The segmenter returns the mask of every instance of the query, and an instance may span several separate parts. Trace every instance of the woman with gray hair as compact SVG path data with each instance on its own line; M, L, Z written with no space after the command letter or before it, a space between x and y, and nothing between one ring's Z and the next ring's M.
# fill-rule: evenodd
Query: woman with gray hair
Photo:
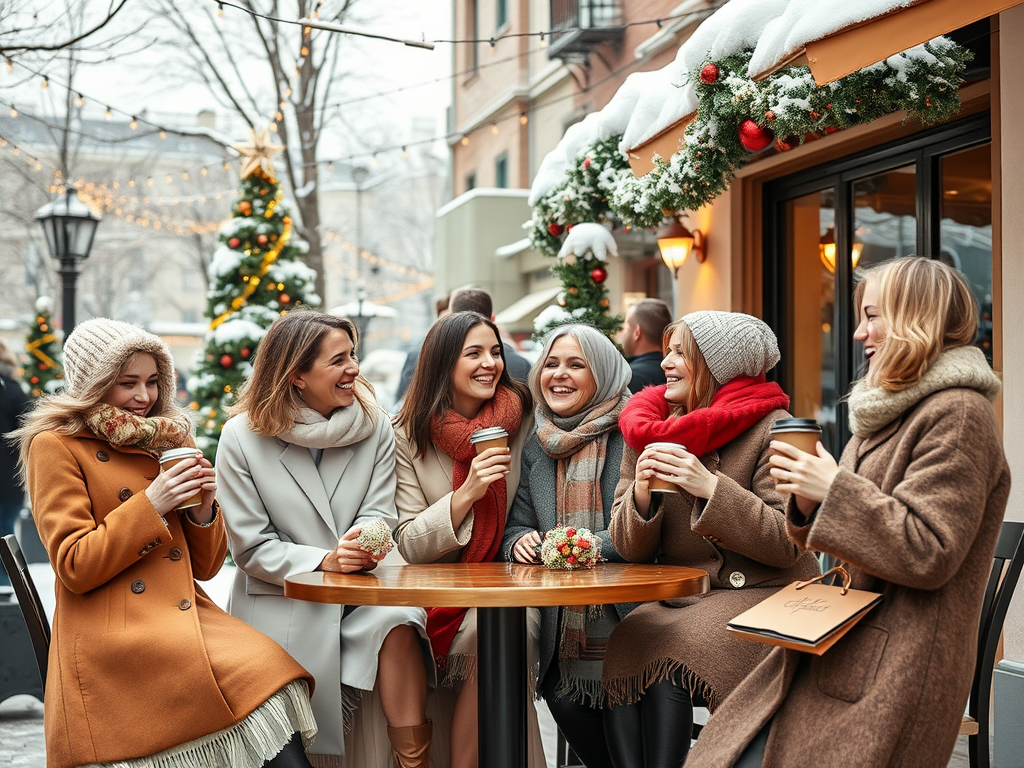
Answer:
M544 340L541 354L530 373L529 383L536 405L536 431L523 446L521 480L504 534L502 550L505 559L525 564L539 563L538 547L543 533L559 525L590 529L601 541L601 555L608 561L622 561L607 532L624 443L617 420L629 398L630 366L609 339L590 325L572 324L555 328ZM613 627L634 607L630 604L585 607L579 606L542 609L540 668L538 687L568 743L588 768L611 767L603 732L601 701L602 656Z

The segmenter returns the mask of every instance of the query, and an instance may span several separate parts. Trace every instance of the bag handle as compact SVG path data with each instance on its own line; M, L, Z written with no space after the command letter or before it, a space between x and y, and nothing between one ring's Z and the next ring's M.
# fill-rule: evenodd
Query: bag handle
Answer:
M831 575L839 575L842 579L843 585L841 589L841 595L845 596L850 588L852 580L851 576L841 562L823 574L808 580L795 582L795 588L798 590L811 584L821 581Z

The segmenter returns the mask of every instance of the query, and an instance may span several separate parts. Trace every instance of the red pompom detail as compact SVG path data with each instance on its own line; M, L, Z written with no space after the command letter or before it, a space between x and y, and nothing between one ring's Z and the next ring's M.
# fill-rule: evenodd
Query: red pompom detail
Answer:
M719 68L713 63L709 63L704 65L700 73L700 78L703 83L708 84L712 84L717 81L719 74Z
M769 146L772 142L774 138L773 132L768 128L759 126L752 120L748 118L741 123L738 130L739 139L742 146L749 151L754 152L761 150Z

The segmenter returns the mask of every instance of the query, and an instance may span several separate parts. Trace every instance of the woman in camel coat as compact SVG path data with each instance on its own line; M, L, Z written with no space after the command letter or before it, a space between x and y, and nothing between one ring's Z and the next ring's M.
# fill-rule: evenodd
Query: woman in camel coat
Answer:
M836 768L856 765L877 768L942 768L950 758L971 685L982 597L1008 496L1010 478L992 405L1001 385L980 351L971 345L977 330L977 312L971 290L961 275L938 261L914 257L888 262L867 272L856 293L861 320L854 338L863 343L868 360L868 375L855 385L849 397L852 437L838 465L818 443L817 457L773 442L772 473L793 497L788 509L789 532L799 546L828 553L847 564L855 588L883 593L884 600L821 657L777 648L729 697L702 732L687 768L742 766Z
M64 346L66 392L43 398L15 436L19 439L36 523L56 574L56 604L45 694L46 765L56 768L91 765L239 768L261 766L309 766L301 748L315 733L308 695L313 678L272 640L219 609L194 581L212 579L225 560L226 537L210 464L198 454L161 473L156 455L167 448L193 446L190 419L173 403L174 379L171 356L163 341L135 326L98 318L78 325ZM202 504L180 511L176 507L202 489Z

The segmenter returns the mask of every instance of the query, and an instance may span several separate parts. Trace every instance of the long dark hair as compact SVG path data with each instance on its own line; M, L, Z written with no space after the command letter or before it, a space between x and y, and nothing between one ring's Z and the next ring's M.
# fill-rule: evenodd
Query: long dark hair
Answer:
M402 408L395 420L396 427L405 429L415 448L415 456L420 457L431 440L431 420L452 407L451 384L453 373L469 331L480 325L487 325L495 334L504 364L504 352L497 326L489 319L475 312L456 312L439 319L427 333ZM505 364L497 383L515 394L519 398L524 415L532 409L532 398L526 385L511 378Z

